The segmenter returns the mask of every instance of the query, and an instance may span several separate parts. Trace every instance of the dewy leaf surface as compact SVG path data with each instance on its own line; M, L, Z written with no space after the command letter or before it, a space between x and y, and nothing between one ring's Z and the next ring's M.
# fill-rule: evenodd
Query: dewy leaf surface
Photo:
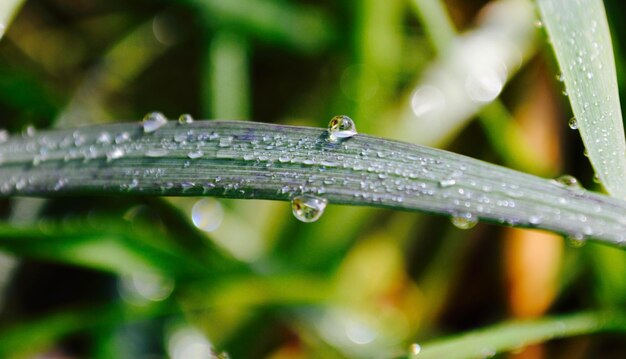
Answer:
M0 145L0 196L50 196L87 194L114 195L212 196L247 199L290 200L299 194L321 196L331 204L362 205L442 214L468 221L482 220L508 225L546 229L581 239L592 238L619 245L626 240L626 202L587 191L581 188L525 174L449 152L365 135L359 135L333 142L325 129L229 121L197 121L186 124L165 121L164 126L147 133L139 123L105 125L11 137Z
M622 117L619 100L615 66L611 41L605 10L601 0L537 0L543 20L562 72L562 77L565 84L577 125L595 171L609 193L619 198L626 199L626 145Z

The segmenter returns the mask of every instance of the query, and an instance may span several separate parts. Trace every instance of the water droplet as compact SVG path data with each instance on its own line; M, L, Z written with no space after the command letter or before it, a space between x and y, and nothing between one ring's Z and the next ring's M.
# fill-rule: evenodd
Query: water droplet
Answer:
M196 159L201 157L204 155L203 151L199 150L195 150L197 151L191 151L187 154L188 158L192 159Z
M456 180L452 179L443 179L445 180L440 180L439 183L440 187L444 188L448 187L453 186L456 184Z
M327 204L327 200L323 198L318 197L309 195L301 195L293 198L291 202L292 207L292 211L295 217L299 220L306 223L313 222L317 221L322 215Z
M64 178L60 178L53 187L54 191L58 191L60 190L67 184L68 180Z
M197 228L207 232L212 232L219 228L222 223L224 216L223 208L220 202L212 198L205 198L198 201L193 205L191 213L192 222Z
M481 350L481 357L484 358L490 358L496 355L497 354L496 350L492 348L486 347Z
M118 159L124 156L124 150L120 148L114 148L114 149L106 153L107 162L110 162L116 159Z
M155 131L163 126L167 123L167 119L162 113L158 112L152 112L145 115L142 122L142 125L145 133L150 133Z
M194 121L193 117L189 114L182 114L178 119L179 124L188 124L193 122Z
M593 182L596 183L601 184L601 180L598 174L596 174L598 173L594 174L593 178Z
M421 345L417 343L412 343L409 349L411 355L418 355L421 351Z
M578 248L582 247L586 244L586 240L584 236L585 235L578 233L580 234L575 234L567 237L567 244L574 248Z
M166 156L168 154L168 150L160 148L155 148L157 149L150 149L145 152L145 154L147 157L151 157L155 158L162 157Z
M102 144L110 144L112 141L111 135L110 134L106 132L101 132L103 133L100 133L97 139L97 143Z
M0 129L0 143L4 143L5 142L9 139L9 135L8 131L4 129Z
M534 22L534 26L537 28L541 28L543 27L543 23L539 20L537 20Z
M33 125L29 125L24 129L23 136L26 137L33 137L36 133L36 129Z
M578 181L575 177L566 174L556 178L553 181L558 184L566 187L575 188L579 188L580 186L579 182Z
M451 223L456 227L460 229L470 229L474 227L478 222L478 218L474 215L471 213L465 213L465 214L458 216L451 217Z
M115 141L116 144L120 144L126 142L130 140L130 134L127 132L123 132L116 136Z
M336 142L341 139L344 139L352 137L357 134L356 127L353 120L349 116L340 115L332 118L329 123L328 127L329 139L332 142Z
M573 117L569 120L568 124L570 128L574 130L578 129L578 123L576 118L574 117Z
M593 77L594 76L592 72L587 72L586 76L588 79L592 79Z
M227 137L222 137L219 139L219 143L218 146L221 147L228 147L232 144L233 138L232 136L225 136Z

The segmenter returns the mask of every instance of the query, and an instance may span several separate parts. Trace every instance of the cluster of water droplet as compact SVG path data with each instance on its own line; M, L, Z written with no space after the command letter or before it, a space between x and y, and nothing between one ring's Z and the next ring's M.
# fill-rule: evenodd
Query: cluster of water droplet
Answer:
M325 198L309 195L301 195L292 198L291 202L293 215L299 220L303 222L315 222L321 217L328 202ZM350 117L343 115L338 115L331 119L328 126L328 138L330 142L337 142L341 140L350 138L356 135L357 131L354 122ZM284 161L279 158L279 162L287 162L289 157L284 157Z
M78 189L89 170L104 180L95 184L87 180L89 185L115 191L122 190L158 194L215 195L236 198L287 198L294 201L296 218L308 220L321 216L330 196L344 203L356 202L374 205L424 209L429 212L450 213L455 225L461 228L471 228L479 217L510 225L538 226L586 238L623 231L626 221L618 215L624 211L620 203L613 203L607 198L597 198L598 206L589 205L588 193L572 185L574 180L566 178L557 179L549 188L542 180L523 177L524 186L514 183L515 175L508 176L482 163L469 160L459 161L457 156L445 152L398 143L352 141L348 136L331 138L331 132L347 130L345 126L329 126L325 140L316 129L275 128L267 125L222 123L218 122L187 125L187 119L175 126L160 127L147 134L145 128L155 116L149 116L147 121L141 123L140 131L131 131L127 125L113 125L70 132L44 132L12 141L7 134L0 136L0 162L19 164L27 163L22 172L0 173L0 193L4 195L26 191ZM58 171L58 176L50 180L48 168L66 166L78 171ZM103 162L120 161L114 166L83 166L96 158ZM192 166L203 174L202 180L183 169ZM626 241L625 233L613 235L615 241ZM136 167L134 158L151 158ZM158 160L166 155L183 161ZM349 133L357 133L352 126L348 126ZM616 211L605 211L607 205ZM537 190L530 191L528 186L535 186ZM301 196L317 198L305 200Z

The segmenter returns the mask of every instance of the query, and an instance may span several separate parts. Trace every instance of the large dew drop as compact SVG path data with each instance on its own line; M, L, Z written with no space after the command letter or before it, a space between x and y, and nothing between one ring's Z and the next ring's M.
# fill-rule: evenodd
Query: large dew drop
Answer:
M193 122L194 121L192 116L189 114L182 114L178 119L179 124L188 124Z
M329 123L328 128L329 138L331 142L336 142L342 139L350 138L357 134L356 127L353 120L349 116L340 115L332 118Z
M411 355L418 355L421 351L421 345L417 343L414 343L410 345L409 351Z
M328 203L326 199L314 196L305 195L295 197L291 200L292 210L295 217L300 221L308 223L317 221L323 213L327 204Z
M474 227L475 227L478 222L478 218L474 215L470 213L467 213L462 215L451 217L451 223L456 227L460 229L470 229Z
M158 112L152 112L145 115L142 122L142 125L145 133L150 133L156 131L167 123L167 119L162 113Z

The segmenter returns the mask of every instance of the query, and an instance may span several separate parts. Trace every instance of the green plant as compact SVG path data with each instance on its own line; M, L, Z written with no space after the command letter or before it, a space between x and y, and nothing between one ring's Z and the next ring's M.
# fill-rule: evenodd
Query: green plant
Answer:
M579 246L591 240L620 246L626 242L626 149L611 42L602 2L594 0L566 1L538 0L538 8L562 71L575 118L592 164L610 196L587 191L572 176L545 179L453 153L369 135L375 134L434 144L453 137L473 114L478 114L492 147L507 165L529 172L548 174L551 166L519 149L527 140L498 96L514 71L514 61L531 57L535 45L531 3L519 0L495 2L503 14L519 13L519 28L504 26L495 14L472 35L460 37L439 1L411 1L441 60L424 72L424 81L410 92L410 105L389 113L384 107L400 86L396 71L402 67L397 26L404 12L401 1L361 3L355 26L368 35L355 41L356 64L344 71L340 92L353 100L359 134L334 137L332 129L237 121L193 121L189 115L168 123L160 113L152 113L141 122L106 124L44 131L27 128L23 135L3 136L0 146L0 195L51 197L49 203L15 199L9 222L0 227L0 248L21 258L60 262L112 274L127 301L99 304L96 309L72 308L29 323L21 321L0 335L0 354L11 357L35 353L74 332L84 332L94 339L92 356L118 356L126 338L119 330L143 319L154 323L171 318L169 339L176 338L182 318L201 327L209 337L235 357L268 354L267 344L256 352L243 346L260 329L287 326L297 339L297 345L323 357L408 355L461 358L491 355L552 338L607 331L624 331L620 269L626 263L614 249L589 246L589 257L603 276L597 287L599 301L610 310L506 324L467 336L407 347L407 339L420 332L415 308L419 295L405 272L400 249L411 252L414 220L401 213L380 215L367 208L336 208L339 204L433 213L451 217L457 228L470 229L479 221L547 230L564 235ZM338 36L324 15L305 7L252 0L183 2L216 28L202 29L214 39L205 56L210 59L202 101L215 118L246 116L251 107L248 92L252 83L245 75L250 55L248 39L257 38L308 56L331 46ZM95 112L120 87L116 80L131 84L151 62L127 60L127 54L164 20L158 17L138 26L102 56L107 59L81 86L66 108L58 111L59 125L105 121L109 114L83 118L86 110ZM432 289L434 300L422 304L434 314L450 289L442 283L460 262L459 232L435 230L422 222L423 233L439 233L442 249L429 249L435 258L417 281L419 288ZM307 210L302 201L294 211L325 211L320 223L306 228L285 220L290 210L281 204L202 201L192 203L180 198L159 199L153 196L205 196L241 199L292 201L300 195L321 198ZM499 26L506 27L519 46L506 47L495 65L461 68L446 58L460 58L477 38L503 43ZM441 80L446 73L467 92L455 111L444 112L450 100ZM145 48L154 61L177 42L162 40ZM388 217L389 230L370 225L368 216ZM65 197L102 202L63 207ZM318 115L327 112L304 100L294 102ZM379 318L362 314L378 310L377 301L389 303ZM208 223L207 214L225 221L217 231ZM571 287L575 273L561 279L562 288ZM324 97L330 86L322 82L316 91ZM78 218L58 219L59 211ZM418 124L405 113L425 119ZM373 257L377 272L368 272ZM291 344L288 338L276 355Z

